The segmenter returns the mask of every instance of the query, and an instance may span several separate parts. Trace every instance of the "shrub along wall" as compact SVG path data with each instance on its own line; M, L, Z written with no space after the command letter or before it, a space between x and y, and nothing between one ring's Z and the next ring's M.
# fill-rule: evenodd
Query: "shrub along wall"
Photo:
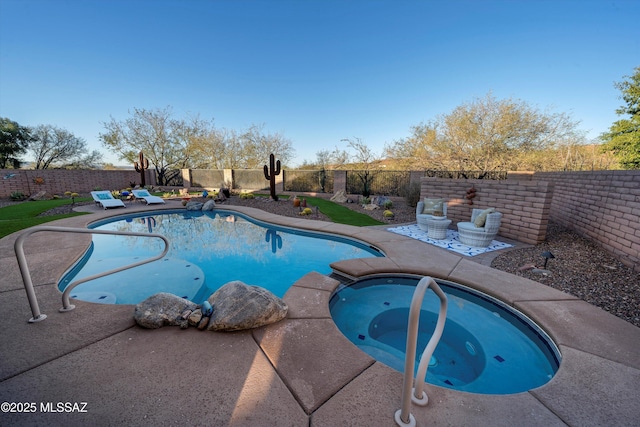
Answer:
M66 191L82 193L87 193L97 188L105 190L117 190L129 187L131 183L140 183L140 174L134 170L73 170L51 169L38 170L16 169L0 169L1 180L0 191L0 197L7 198L14 192L20 192L27 196L36 194L41 191L45 191L50 194L56 194L61 195ZM153 186L155 182L155 174L150 170L146 170L146 183Z
M421 179L421 198L443 198L448 204L447 217L455 223L459 222L470 221L473 208L485 209L493 207L503 214L499 235L530 244L536 244L545 240L553 192L553 183L544 181L526 180L472 180L431 178L427 177ZM469 205L469 200L465 198L467 192L472 186L476 189L476 196L472 200L474 205Z

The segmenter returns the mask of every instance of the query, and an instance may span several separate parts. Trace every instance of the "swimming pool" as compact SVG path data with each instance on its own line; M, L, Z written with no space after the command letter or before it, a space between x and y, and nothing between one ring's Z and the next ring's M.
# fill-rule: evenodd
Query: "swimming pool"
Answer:
M548 382L558 369L561 358L558 348L543 330L523 314L489 296L452 282L436 280L449 299L446 323L442 337L429 363L426 381L432 384L463 391L487 394L508 394L522 392L538 387ZM337 326L346 337L362 350L377 360L403 373L409 310L414 291L420 277L404 276L374 276L340 286L330 301L330 311ZM427 291L421 310L418 337L418 359L435 329L440 301L433 292ZM414 365L417 372L419 359Z
M312 270L326 275L331 272L330 263L344 259L383 256L379 250L358 241L333 235L270 225L235 212L216 210L207 212L182 210L147 212L116 217L94 223L89 227L94 229L158 233L166 236L171 242L170 252L161 260L85 283L74 288L71 293L72 298L101 303L135 304L158 292L170 292L199 304L221 286L232 280L240 280L247 284L265 287L281 298L294 282ZM164 247L161 240L125 236L93 235L91 246L83 258L65 274L59 284L60 291L73 281L160 254Z

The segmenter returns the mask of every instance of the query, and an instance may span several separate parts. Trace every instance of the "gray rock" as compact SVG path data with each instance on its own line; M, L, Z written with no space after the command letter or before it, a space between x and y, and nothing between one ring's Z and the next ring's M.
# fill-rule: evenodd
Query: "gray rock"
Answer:
M200 322L202 318L202 313L200 309L197 309L192 312L188 318L189 325L193 326L197 326Z
M343 203L347 202L348 198L345 193L345 192L341 190L342 191L338 191L330 200L337 203Z
M198 211L202 209L203 205L203 203L199 202L189 201L186 205L186 210L191 211Z
M44 191L40 191L35 194L30 196L29 200L37 201L41 200L45 200L50 198L47 193L47 192L43 190Z
M207 330L220 331L231 331L255 328L277 322L286 316L288 308L285 302L269 291L260 287L247 285L239 281L232 281L223 286L210 296L208 300L214 308Z
M192 302L169 293L159 293L149 297L135 306L134 319L138 325L145 328L154 329L162 327L166 325L173 326L188 327L188 320L181 316L187 310L195 310L198 306Z
M197 327L200 330L205 330L207 327L210 320L210 318L208 317L202 317Z
M213 199L209 199L211 200L206 201L202 207L202 211L209 211L214 210L214 209L216 205L215 201Z

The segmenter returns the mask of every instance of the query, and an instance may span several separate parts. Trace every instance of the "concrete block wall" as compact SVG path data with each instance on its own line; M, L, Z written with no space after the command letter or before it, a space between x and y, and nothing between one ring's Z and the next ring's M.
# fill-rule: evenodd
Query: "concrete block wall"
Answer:
M342 191L346 193L347 179L347 171L343 170L335 170L334 173L334 178L333 189L334 193L336 193L340 191Z
M127 188L133 182L140 184L140 174L134 170L127 171L123 170L64 170L52 169L38 170L16 169L0 169L0 197L7 198L14 192L18 191L28 196L43 190L50 194L56 194L61 195L68 191L80 193L88 193L96 188L107 190L113 190ZM146 170L146 184L155 185L155 173L150 170Z
M612 253L625 264L640 271L640 171L593 171L591 172L535 172L534 179L550 181L555 184L555 192L551 207L550 217L554 221L560 223L600 245Z
M447 217L452 220L454 225L459 222L469 221L473 208L484 209L494 207L503 214L499 235L526 243L537 244L545 240L554 188L554 184L546 181L526 180L514 180L510 179L497 181L489 180L462 180L425 177L421 181L421 198L444 198L448 204L448 210ZM473 200L473 205L469 205L465 197L468 189L473 186L476 190L476 196Z

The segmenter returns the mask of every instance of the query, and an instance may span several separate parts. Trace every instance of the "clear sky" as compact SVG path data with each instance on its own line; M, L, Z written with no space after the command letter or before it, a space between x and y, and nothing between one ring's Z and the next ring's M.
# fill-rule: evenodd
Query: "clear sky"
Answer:
M520 99L537 108L569 113L593 139L618 119L614 111L623 104L614 85L640 66L640 0L421 1L129 0L0 0L0 115L27 126L49 124L62 127L87 141L89 148L103 151L107 162L124 164L102 147L98 137L111 117L123 121L134 108L156 109L171 106L177 118L198 114L203 119L214 119L215 127L242 130L253 124L264 124L267 132L279 132L292 141L296 154L294 165L306 160L315 161L318 150L335 148L343 138L359 138L380 154L385 143L409 136L411 127L452 111L455 107L492 92L495 97Z

